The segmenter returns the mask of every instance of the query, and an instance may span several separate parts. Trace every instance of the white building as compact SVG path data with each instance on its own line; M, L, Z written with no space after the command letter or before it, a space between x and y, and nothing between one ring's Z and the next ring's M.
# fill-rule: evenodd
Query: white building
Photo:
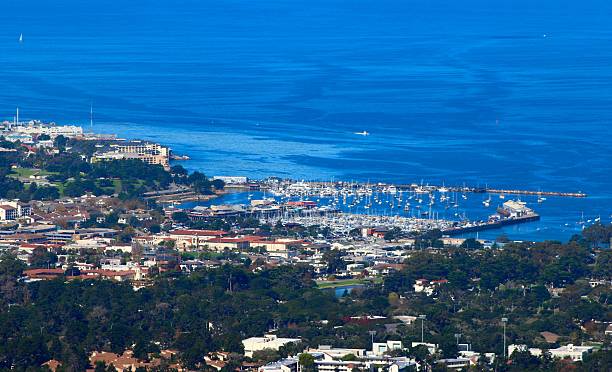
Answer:
M555 349L551 349L547 350L553 358L566 359L570 359L573 361L582 361L585 355L591 352L595 348L591 346L577 346L572 344L568 344ZM529 348L525 345L517 345L513 344L508 346L508 355L511 356L514 351L528 351L531 355L536 356L540 356L546 351L538 348Z
M12 128L13 132L21 133L33 136L42 135L48 135L52 138L54 138L61 135L69 138L78 137L83 135L83 131L82 127L78 126L69 125L65 126L59 126L51 124L45 124L32 122L27 125L23 126L17 126Z
M220 180L224 182L224 183L228 185L237 184L244 184L248 183L248 178L243 176L213 176L213 180Z
M503 209L509 212L511 217L520 217L533 212L530 208L527 207L525 202L519 201L510 200L503 203Z
M391 351L396 350L402 350L403 346L401 341L385 341L387 342L377 343L373 343L372 352L374 355L381 356Z
M393 319L396 319L407 325L411 325L411 324L415 323L418 318L415 316L394 316Z
M278 351L281 347L291 343L300 343L302 339L296 338L280 338L275 335L269 334L262 337L252 337L241 341L244 347L244 352L245 356L249 357L253 357L253 353L256 351L260 351L266 349L270 349Z
M339 348L334 348L329 345L319 345L318 349L309 349L308 352L311 353L317 353L321 354L330 360L335 359L340 359L348 355L353 355L358 358L362 358L366 356L366 349Z
M315 357L315 364L318 372L352 372L354 369L370 371L381 371L387 368L388 372L402 372L409 369L411 370L415 367L418 368L418 365L415 360L403 357L395 358L366 358L356 361L330 360L317 358L317 356L313 354Z
M466 358L450 358L448 359L441 359L436 362L436 363L445 365L447 369L462 369L469 368L471 364L470 360Z
M5 135L4 136L5 140L11 142L15 142L19 141L22 143L32 143L34 138L30 135L22 133L10 133Z
M298 359L290 358L286 358L288 359L283 359L275 362L269 363L263 366L259 367L258 372L297 372L298 368Z
M2 199L0 202L0 220L4 221L11 220L15 220L22 217L26 217L31 215L31 206L28 204L20 202L17 200L6 200Z

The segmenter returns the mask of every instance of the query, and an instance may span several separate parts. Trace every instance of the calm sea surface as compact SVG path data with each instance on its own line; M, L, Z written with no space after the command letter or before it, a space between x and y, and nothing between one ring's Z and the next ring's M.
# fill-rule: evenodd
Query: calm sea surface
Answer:
M612 210L612 144L610 124L612 120L612 3L605 1L450 1L434 0L380 1L203 1L199 0L59 1L1 0L0 5L0 117L10 119L19 105L22 117L88 125L90 102L94 104L96 131L154 140L170 145L178 153L193 157L183 165L215 175L277 176L299 178L439 183L587 192L590 198L579 200L551 198L539 205L528 199L542 215L542 221L503 230L515 239L566 239L581 229L577 222L585 213L585 219L609 221ZM467 217L482 218L493 211L470 206ZM499 230L480 235L499 236ZM365 129L371 136L354 135ZM25 42L17 43L21 32Z

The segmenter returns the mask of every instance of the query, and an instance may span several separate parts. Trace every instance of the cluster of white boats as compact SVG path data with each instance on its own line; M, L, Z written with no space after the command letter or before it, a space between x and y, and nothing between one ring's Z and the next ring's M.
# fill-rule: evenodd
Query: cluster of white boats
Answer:
M283 223L297 224L305 226L309 226L316 225L329 227L333 233L340 235L348 235L353 229L367 227L374 227L391 229L396 227L405 232L423 232L438 229L443 231L457 226L457 223L452 221L439 219L426 219L410 217L393 216L373 215L357 214L345 213L316 215L314 214L303 213L301 214L286 214L279 218L279 216L272 217L268 222L275 223L280 219ZM464 222L460 226L472 226L471 222Z
M416 217L424 217L437 219L439 212L434 209L435 204L438 209L453 210L454 217L465 219L464 213L459 212L460 200L468 200L467 193L449 189L443 186L437 187L418 185L413 185L409 188L401 188L394 185L378 184L373 185L354 183L315 183L303 182L294 182L278 183L271 185L268 189L270 193L283 201L295 200L312 201L321 204L325 203L331 207L366 214L374 210L379 213L397 214L398 210L404 212L400 214ZM486 202L485 206L490 206L490 197Z

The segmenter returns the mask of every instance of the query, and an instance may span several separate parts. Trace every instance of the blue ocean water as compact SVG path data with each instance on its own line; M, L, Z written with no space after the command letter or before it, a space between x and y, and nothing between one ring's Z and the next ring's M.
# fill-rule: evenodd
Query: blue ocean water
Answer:
M540 190L585 191L590 197L583 200L549 198L544 204L534 206L543 216L540 222L505 229L515 239L565 239L580 230L577 223L583 211L586 219L609 221L612 211L610 130L612 95L612 25L608 19L612 5L605 1L501 1L471 0L451 2L441 0L371 1L318 0L303 2L285 0L237 1L159 0L97 1L2 0L0 10L0 117L11 118L17 105L23 117L88 125L90 102L95 106L95 131L160 141L193 158L183 165L212 174L356 180L484 185ZM491 211L473 210L472 216L479 219ZM365 130L372 134L364 138L353 133Z

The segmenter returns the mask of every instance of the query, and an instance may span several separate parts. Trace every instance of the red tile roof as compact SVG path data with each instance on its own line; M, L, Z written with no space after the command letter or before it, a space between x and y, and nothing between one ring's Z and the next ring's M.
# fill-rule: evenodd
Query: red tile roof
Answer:
M180 229L171 231L170 232L171 235L182 235L203 236L220 236L227 235L227 232L220 230L193 230L183 229Z

